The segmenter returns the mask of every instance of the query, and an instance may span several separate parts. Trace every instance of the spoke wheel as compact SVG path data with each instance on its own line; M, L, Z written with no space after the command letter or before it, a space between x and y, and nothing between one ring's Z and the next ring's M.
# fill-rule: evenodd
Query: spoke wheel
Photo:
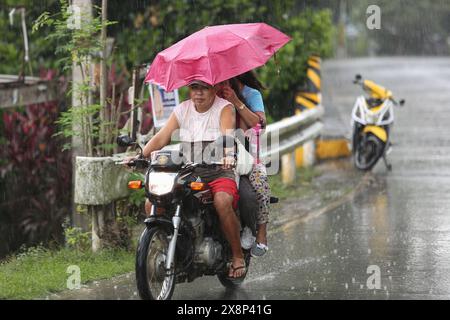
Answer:
M165 265L169 244L169 235L165 230L159 227L155 227L145 230L141 237L137 251L136 260L136 278L139 294L142 299L151 300L170 300L175 287L175 280L174 269L166 273Z

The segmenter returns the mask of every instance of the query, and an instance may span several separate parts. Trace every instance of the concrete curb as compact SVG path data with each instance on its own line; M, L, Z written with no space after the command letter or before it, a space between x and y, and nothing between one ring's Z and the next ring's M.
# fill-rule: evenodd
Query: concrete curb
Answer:
M323 138L319 139L316 143L316 156L318 160L322 160L342 158L349 157L351 156L351 149L350 151L348 140L344 138Z

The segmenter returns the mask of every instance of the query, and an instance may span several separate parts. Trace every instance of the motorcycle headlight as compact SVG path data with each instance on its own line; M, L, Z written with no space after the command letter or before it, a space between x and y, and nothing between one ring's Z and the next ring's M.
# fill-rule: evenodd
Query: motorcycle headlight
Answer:
M160 195L164 195L171 192L174 186L177 173L159 172L150 172L148 180L148 188L150 193L160 196Z

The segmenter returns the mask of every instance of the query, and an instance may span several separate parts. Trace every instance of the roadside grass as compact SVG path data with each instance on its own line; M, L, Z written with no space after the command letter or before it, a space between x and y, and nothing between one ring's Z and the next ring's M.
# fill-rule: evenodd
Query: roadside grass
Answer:
M320 172L313 167L308 168L298 168L296 172L297 177L292 185L286 186L283 184L281 174L269 176L269 182L271 189L272 195L277 197L281 200L294 197L300 197L305 195L313 191L310 187L312 180L316 177L320 176Z
M104 250L97 253L93 253L88 250L84 252L66 248L58 250L50 250L40 247L36 247L0 262L0 299L32 299L41 298L48 294L60 291L67 289L67 282L72 273L66 273L69 266L74 265L80 268L81 283L86 283L94 280L103 279L130 272L134 269L134 260L135 252L123 250Z

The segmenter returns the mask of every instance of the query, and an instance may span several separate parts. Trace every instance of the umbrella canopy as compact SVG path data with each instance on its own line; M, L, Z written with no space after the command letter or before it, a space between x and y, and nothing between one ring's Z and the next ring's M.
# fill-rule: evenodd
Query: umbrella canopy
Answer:
M206 27L171 46L158 54L151 65L144 82L151 82L159 85L168 92L189 84L192 80L200 80L212 85L216 84L263 65L273 56L275 52L292 39L278 30L264 23L251 23L247 24L235 24Z

